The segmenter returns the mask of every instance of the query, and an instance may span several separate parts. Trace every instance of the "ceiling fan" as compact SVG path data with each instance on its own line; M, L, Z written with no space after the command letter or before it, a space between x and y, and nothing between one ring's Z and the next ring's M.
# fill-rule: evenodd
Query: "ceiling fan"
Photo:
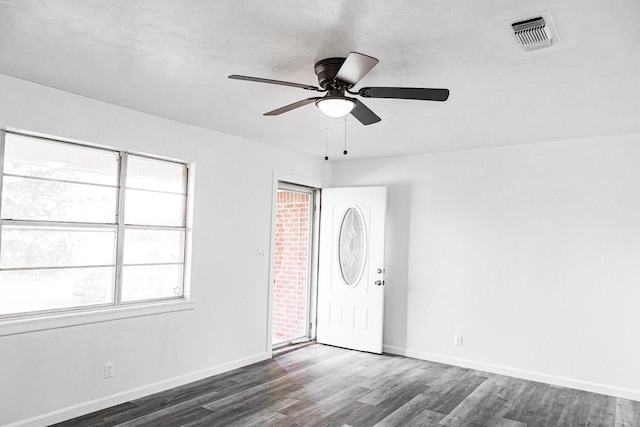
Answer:
M309 104L314 103L322 112L331 117L341 117L350 113L365 126L381 121L379 117L358 99L346 96L346 94L355 95L366 98L385 98L436 101L446 101L449 95L449 89L412 88L400 87L364 87L355 92L350 90L380 61L375 58L352 51L346 58L329 58L318 61L315 65L314 70L320 87L283 81L239 75L229 75L229 79L234 79L294 87L317 92L326 92L325 96L308 98L263 114L267 116L275 116Z

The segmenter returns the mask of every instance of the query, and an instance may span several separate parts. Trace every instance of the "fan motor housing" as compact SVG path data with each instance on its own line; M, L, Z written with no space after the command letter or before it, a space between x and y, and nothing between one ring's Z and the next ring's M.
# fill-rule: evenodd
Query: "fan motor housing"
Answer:
M332 58L329 58L318 61L315 65L314 70L318 78L318 82L320 87L324 89L328 89L332 88L332 83L346 58L341 58L336 57Z

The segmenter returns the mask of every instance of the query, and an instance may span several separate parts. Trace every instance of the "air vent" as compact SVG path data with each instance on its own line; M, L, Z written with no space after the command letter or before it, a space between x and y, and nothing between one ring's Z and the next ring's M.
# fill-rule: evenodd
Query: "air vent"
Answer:
M511 27L516 38L521 47L527 51L553 46L553 38L547 23L542 16L538 16L528 19L511 23Z

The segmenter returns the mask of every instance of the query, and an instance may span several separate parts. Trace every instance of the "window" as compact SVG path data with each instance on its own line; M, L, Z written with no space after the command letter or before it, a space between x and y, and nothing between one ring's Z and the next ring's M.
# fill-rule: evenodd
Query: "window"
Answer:
M144 302L184 299L187 250L188 167L186 163L76 143L65 142L5 131L0 147L0 317L13 317L28 314L129 305Z

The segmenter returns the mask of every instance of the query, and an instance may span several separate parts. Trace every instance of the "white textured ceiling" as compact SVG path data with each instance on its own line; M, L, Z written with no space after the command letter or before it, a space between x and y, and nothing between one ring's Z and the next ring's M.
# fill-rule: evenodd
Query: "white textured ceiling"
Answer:
M326 118L313 104L276 117L265 117L261 114L315 94L295 88L231 80L226 76L238 74L317 85L313 67L315 61L356 51L378 58L381 62L356 86L395 86L449 88L452 94L445 103L407 100L365 99L365 104L382 118L382 122L364 127L350 115L346 123L349 159L378 157L528 143L582 137L640 132L640 1L632 0L453 1L449 0L326 1L148 0L18 0L0 2L0 73L175 120L323 158L327 136L331 160L341 160L344 141L344 120ZM508 31L505 21L550 10L560 40L551 48L528 52L521 51Z

